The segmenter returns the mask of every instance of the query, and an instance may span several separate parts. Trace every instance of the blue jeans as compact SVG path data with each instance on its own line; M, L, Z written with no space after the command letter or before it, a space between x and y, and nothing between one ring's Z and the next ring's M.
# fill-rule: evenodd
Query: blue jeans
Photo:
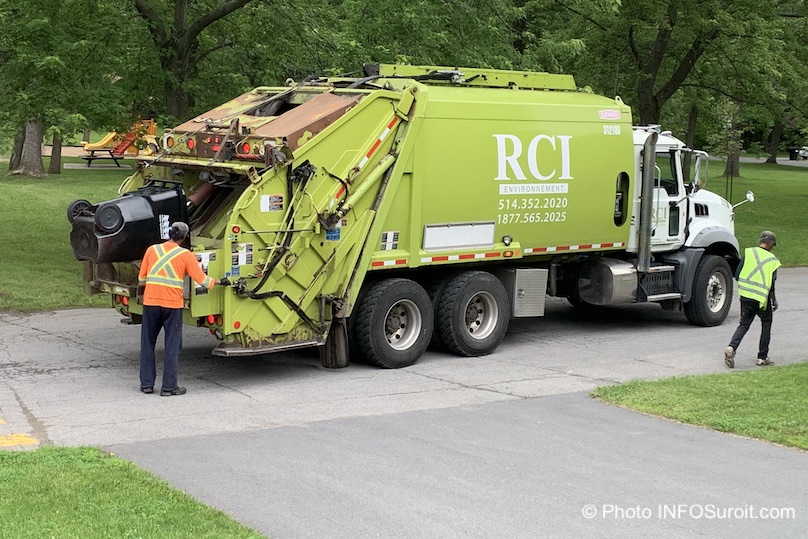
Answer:
M156 306L144 306L141 331L140 374L141 388L153 388L156 377L155 345L161 329L165 329L165 346L162 391L172 391L178 387L177 381L179 356L182 346L182 309L175 309Z
M741 317L739 325L734 334L730 343L733 349L737 351L741 341L749 329L756 315L761 319L761 332L759 346L758 358L763 359L768 357L769 347L771 337L772 315L771 302L767 302L767 309L760 309L759 301L741 297Z

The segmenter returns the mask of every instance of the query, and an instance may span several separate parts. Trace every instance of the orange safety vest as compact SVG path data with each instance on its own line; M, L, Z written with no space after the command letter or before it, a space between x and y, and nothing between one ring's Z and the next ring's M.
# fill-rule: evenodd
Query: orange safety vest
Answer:
M168 241L161 244L155 244L148 248L143 258L139 274L139 286L145 286L143 298L143 305L150 306L160 306L166 308L183 308L184 304L183 297L184 280L187 275L202 286L211 289L216 281L207 276L201 268L196 258L191 252L172 241Z

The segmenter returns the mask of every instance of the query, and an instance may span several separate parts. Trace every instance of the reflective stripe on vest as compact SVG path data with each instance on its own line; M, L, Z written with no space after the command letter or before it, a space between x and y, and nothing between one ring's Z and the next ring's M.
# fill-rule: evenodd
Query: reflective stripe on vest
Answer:
M766 308L773 280L773 274L781 265L778 259L768 251L759 247L745 249L744 264L740 272L738 280L739 296L758 301L761 307Z
M163 245L155 245L155 247L158 257L155 263L146 276L146 283L165 286L175 288L183 288L183 277L178 277L171 263L171 262L183 253L184 249L178 246L173 249L168 251L164 251Z

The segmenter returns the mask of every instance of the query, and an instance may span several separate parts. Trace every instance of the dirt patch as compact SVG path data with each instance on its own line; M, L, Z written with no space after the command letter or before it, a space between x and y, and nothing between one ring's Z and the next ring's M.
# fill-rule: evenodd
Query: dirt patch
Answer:
M62 146L62 157L77 157L86 153L82 146ZM46 144L43 148L43 156L47 157L51 155L52 146Z

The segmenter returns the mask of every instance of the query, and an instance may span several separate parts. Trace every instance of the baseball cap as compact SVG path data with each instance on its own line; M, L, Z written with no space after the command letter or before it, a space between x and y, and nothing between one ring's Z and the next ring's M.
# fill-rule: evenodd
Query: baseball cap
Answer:
M775 247L777 245L776 238L775 234L771 231L765 230L760 234L759 243L764 243L771 244Z
M169 236L171 239L175 239L184 238L188 236L189 232L189 228L187 224L183 222L179 221L171 224L170 227Z

